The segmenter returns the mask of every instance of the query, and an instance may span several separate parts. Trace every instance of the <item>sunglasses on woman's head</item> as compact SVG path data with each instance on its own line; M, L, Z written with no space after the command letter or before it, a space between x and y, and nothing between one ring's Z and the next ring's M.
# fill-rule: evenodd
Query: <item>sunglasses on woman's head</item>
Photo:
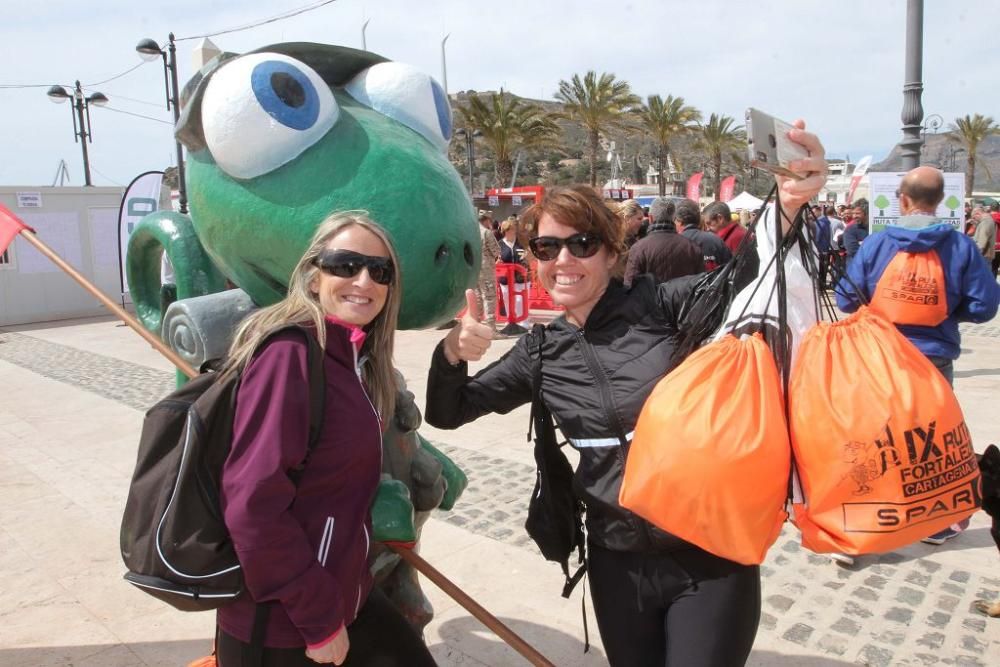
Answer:
M550 261L557 258L562 248L566 247L575 258L588 258L596 254L602 245L602 241L600 237L591 233L578 233L566 238L547 236L539 236L529 240L529 246L533 254L541 261Z
M314 261L315 266L325 273L342 278L352 278L359 274L363 268L367 268L369 275L374 282L383 285L390 285L394 277L394 266L392 260L387 257L370 256L347 250L323 250Z

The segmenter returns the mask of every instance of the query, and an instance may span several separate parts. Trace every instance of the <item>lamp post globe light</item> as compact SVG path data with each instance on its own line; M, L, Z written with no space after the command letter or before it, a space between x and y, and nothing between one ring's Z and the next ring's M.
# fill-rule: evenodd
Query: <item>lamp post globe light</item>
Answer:
M87 144L92 142L92 128L89 113L90 105L101 106L106 105L109 100L103 93L96 92L88 96L83 95L81 83L77 80L72 92L67 91L63 86L55 85L48 89L47 95L53 103L61 104L69 100L74 100L70 107L74 130L74 141L81 143L85 181L85 186L92 186L88 149Z
M161 48L157 42L149 38L145 38L137 43L135 50L144 61L152 61L159 57L163 59L167 109L173 110L174 124L175 128L180 116L178 73L174 33L169 33L167 48ZM187 201L183 147L180 142L175 140L177 156L179 203L179 209L182 214L187 214Z

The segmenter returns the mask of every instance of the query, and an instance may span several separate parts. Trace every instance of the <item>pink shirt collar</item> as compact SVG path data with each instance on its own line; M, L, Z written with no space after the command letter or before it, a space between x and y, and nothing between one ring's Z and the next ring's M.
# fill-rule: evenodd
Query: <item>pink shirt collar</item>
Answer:
M360 327L356 325L348 323L340 319L330 315L326 315L325 320L329 323L334 324L346 329L350 332L349 341L355 345L356 349L360 349L367 335L365 331Z

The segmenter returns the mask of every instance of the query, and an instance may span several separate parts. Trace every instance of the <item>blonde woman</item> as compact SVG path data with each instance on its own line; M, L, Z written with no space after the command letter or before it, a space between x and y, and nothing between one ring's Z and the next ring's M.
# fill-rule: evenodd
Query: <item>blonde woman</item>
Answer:
M645 216L642 206L634 199L624 200L616 206L616 211L618 215L622 220L624 225L625 239L626 247L630 247L638 240L640 232Z
M399 263L388 236L379 226L360 213L340 213L325 219L295 268L285 300L252 314L236 333L225 372L242 372L234 418L232 447L222 471L221 498L224 517L243 568L247 591L239 600L218 610L217 657L220 667L252 665L291 667L327 663L338 665L431 665L435 664L417 633L374 586L367 562L371 538L370 510L381 472L381 424L393 414L395 391L391 355L400 301ZM274 331L292 323L302 325L322 346L326 389L323 428L295 484L288 474L306 459L309 423L308 345L300 330ZM262 648L251 638L258 603L268 605Z

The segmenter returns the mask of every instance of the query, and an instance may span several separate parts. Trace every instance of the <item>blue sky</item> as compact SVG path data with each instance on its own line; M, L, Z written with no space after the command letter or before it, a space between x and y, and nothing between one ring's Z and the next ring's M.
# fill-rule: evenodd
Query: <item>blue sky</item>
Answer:
M630 82L636 94L678 94L702 110L742 117L745 107L755 106L787 119L806 118L833 156L874 154L877 161L899 140L906 0L699 1L649 0L616 3L580 1L574 3L509 0L499 4L467 0L340 0L315 11L255 29L212 38L222 49L239 52L281 41L315 41L361 47L361 24L368 18L368 48L392 59L409 63L441 78L440 41L447 33L449 91L506 89L523 96L551 99L560 80L590 69L612 72ZM44 0L7 12L0 28L0 85L96 83L139 63L133 47L144 36L163 42L170 31L182 37L243 25L309 4L309 0L174 0L167 2ZM926 114L937 113L949 122L957 116L976 112L1000 117L1000 86L996 85L997 6L988 0L926 1L923 105ZM73 184L83 184L80 147L74 144L68 106L49 103L44 88L0 89L0 185L50 185L60 159L66 159ZM126 184L135 174L173 164L173 144L170 125L105 109L93 109L91 157L96 185ZM155 60L116 80L93 87L109 96L111 108L168 122L161 64ZM182 83L191 75L190 52L193 41L178 44Z

